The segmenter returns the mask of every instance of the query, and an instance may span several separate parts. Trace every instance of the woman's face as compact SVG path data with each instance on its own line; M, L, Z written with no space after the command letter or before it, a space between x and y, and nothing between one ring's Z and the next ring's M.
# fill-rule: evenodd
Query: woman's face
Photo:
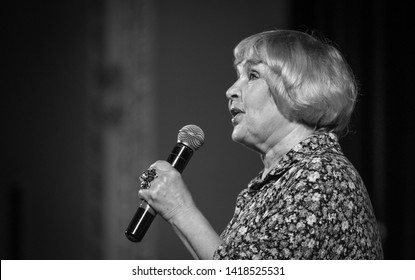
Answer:
M232 117L232 123L234 127L232 135L232 139L236 142L243 144L250 148L262 153L280 141L289 122L279 111L272 96L266 80L268 68L264 63L254 64L249 61L245 60L235 66L238 74L238 80L227 90L226 95L229 100L229 107Z

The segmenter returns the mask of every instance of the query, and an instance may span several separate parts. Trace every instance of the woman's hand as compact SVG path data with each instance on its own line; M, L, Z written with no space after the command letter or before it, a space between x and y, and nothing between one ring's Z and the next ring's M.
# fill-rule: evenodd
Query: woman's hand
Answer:
M156 176L153 181L150 182L150 188L146 189L139 189L139 197L143 199L167 221L171 223L176 218L184 215L188 212L193 210L195 206L191 195L182 179L181 175L172 165L165 161L160 160L152 164L150 168L154 168L156 171Z
M171 224L173 228L194 257L200 259L211 259L216 249L222 242L220 238L210 224L196 206L179 172L166 161L158 161L149 167L156 169L156 176L150 183L150 188L139 190L139 197L143 199L167 221Z

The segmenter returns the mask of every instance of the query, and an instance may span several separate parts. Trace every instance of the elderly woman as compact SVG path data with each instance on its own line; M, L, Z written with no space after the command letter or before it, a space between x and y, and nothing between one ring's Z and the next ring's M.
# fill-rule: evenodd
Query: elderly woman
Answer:
M179 172L165 161L158 161L151 166L158 173L150 188L139 191L139 196L148 202L164 219L170 223L188 248L196 258L207 259L377 259L383 258L379 233L370 200L361 177L342 152L338 142L338 136L347 126L356 101L357 89L352 72L337 49L305 33L294 31L276 30L253 35L240 42L234 50L234 64L239 78L226 92L233 125L232 139L237 142L260 154L264 168L238 196L234 215L223 233L219 236L195 205Z

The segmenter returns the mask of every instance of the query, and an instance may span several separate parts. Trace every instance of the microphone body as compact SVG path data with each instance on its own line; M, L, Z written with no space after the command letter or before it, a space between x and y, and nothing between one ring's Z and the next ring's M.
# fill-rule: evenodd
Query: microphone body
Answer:
M176 170L182 173L194 152L196 150L202 146L204 142L204 133L200 128L194 125L188 125L179 130L178 142L174 147L167 160ZM142 200L135 214L125 232L126 237L133 242L140 242L143 238L149 228L157 213L145 200Z

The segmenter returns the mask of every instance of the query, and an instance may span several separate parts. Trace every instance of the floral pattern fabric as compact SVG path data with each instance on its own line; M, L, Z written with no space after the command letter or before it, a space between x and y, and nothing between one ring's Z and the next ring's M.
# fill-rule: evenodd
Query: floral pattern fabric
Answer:
M275 168L262 180L262 170L238 196L234 216L221 235L223 242L214 253L214 259L382 259L383 255L379 233L375 217L367 191L361 178L353 166L342 153L336 134L323 132L317 132L297 145L279 160Z

